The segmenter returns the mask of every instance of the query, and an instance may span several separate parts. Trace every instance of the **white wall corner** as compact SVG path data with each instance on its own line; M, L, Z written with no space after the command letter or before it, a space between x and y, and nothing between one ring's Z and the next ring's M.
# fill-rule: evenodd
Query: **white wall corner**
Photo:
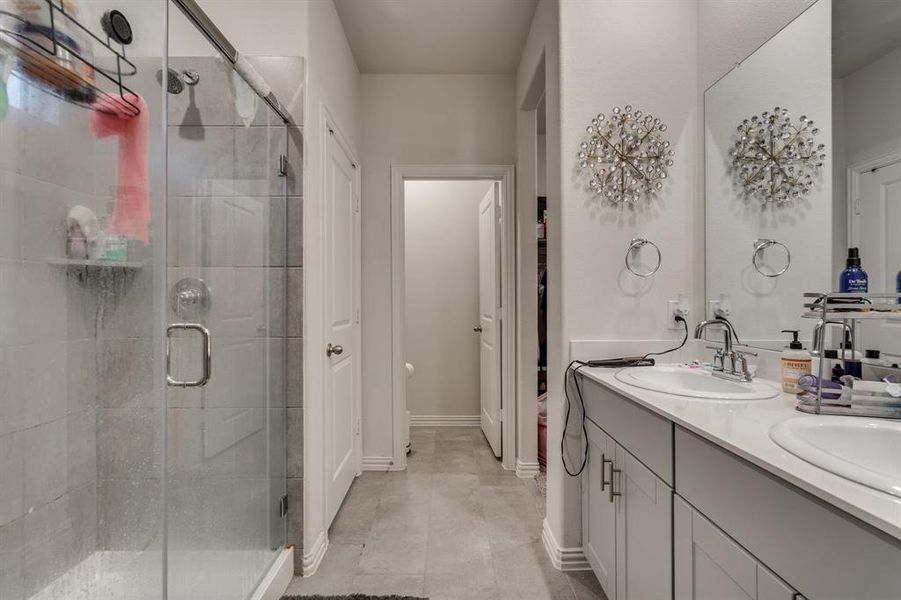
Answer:
M534 479L540 473L540 466L538 462L527 462L517 459L515 473L518 478L525 479Z
M586 571L591 569L586 556L582 547L576 547L564 548L559 545L546 519L543 522L542 539L547 553L553 565L557 570L564 571Z
M302 563L303 577L310 577L316 573L324 557L329 544L326 532L321 532L317 537L309 551L304 553Z

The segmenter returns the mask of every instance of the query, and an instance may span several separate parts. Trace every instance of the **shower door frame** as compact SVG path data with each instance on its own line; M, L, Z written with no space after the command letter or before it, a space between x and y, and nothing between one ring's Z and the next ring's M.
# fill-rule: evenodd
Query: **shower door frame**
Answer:
M286 128L296 125L293 118L271 89L264 96L261 92L260 82L267 88L264 79L246 60L197 3L193 0L166 0L165 8L162 73L169 72L169 17L170 3L175 5L216 50L274 112ZM158 348L164 358L168 356L166 331L170 324L169 311L169 205L170 201L169 186L169 95L162 86L162 128L164 155L162 169L163 187L159 222L163 224L152 237L160 250L154 253L162 272L156 283L156 299L161 307L157 316L159 330ZM169 404L171 383L167 383L168 376L167 359L158 361L156 372L158 382L163 382L160 393L162 429L161 452L161 498L162 502L161 527L161 599L166 600L170 591L168 515L169 511L168 485L169 471L167 451L169 440ZM294 575L294 546L282 544L262 574L249 600L267 600L281 597ZM287 236L284 247L285 261L282 268L287 270ZM285 311L287 315L287 295L285 295ZM287 432L285 432L285 445L287 448ZM282 370L287 379L287 370ZM286 381L281 389L286 390Z

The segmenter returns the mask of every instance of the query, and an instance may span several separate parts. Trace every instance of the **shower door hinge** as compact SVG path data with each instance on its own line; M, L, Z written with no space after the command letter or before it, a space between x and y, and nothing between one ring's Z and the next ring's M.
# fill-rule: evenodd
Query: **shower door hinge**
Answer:
M288 505L288 495L283 495L279 500L279 510L280 518L283 518L287 516L289 506Z
M503 421L503 411L502 409L498 409L497 412L497 416L496 420L500 423L504 422Z
M360 214L360 197L355 195L354 200L354 213Z
M286 177L288 174L288 157L284 154L280 154L278 160L278 177Z

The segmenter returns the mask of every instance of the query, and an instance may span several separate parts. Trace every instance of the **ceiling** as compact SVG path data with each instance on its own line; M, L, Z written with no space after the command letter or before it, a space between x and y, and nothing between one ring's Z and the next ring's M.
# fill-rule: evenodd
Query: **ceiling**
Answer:
M858 0L836 0L833 4L833 77L842 78L901 45L901 0L872 0L865 2Z
M336 7L359 69L364 73L443 74L495 74L515 72L530 26L537 0L335 0Z

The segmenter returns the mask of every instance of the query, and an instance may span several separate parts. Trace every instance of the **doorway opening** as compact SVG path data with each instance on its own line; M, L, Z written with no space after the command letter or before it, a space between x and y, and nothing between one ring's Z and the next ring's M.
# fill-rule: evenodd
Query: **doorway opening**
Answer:
M542 96L536 111L536 205L537 209L536 220L536 233L537 299L537 325L536 332L538 344L536 389L537 403L537 440L540 485L544 488L547 460L547 395L548 389L547 324L548 271L547 248L549 228L547 204L546 149L546 117L545 100Z
M514 358L515 354L513 221L512 166L409 166L392 168L392 316L393 400L395 431L394 469L405 469L411 426L460 426L481 427L488 445L506 469L514 469L516 459Z

